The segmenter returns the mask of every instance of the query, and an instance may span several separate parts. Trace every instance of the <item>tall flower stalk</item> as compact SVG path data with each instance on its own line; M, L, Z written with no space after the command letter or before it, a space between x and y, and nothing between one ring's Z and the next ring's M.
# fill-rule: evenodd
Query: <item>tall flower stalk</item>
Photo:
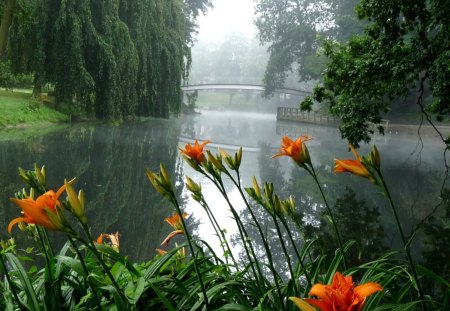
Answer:
M273 275L276 288L280 300L280 304L285 311L285 307L280 290L280 285L273 261L273 257L266 237L263 232L262 228L243 191L241 186L239 169L242 157L242 148L241 148L233 157L221 149L221 155L214 156L208 152L208 158L212 164L218 171L223 173L231 180L238 190L244 202L246 207L249 212L261 238L268 261L269 269ZM220 174L218 175L222 191L229 204L230 208L232 208L232 206L228 199ZM222 159L224 159L228 167L235 172L237 177L235 179L222 163ZM290 273L294 279L294 275L289 256L285 255L288 262ZM284 247L285 254L287 254L286 250ZM279 235L279 230L276 231ZM295 282L294 285L296 287Z
M238 264L229 245L228 241L216 218L212 212L202 193L202 190L200 185L192 180L190 177L186 176L186 185L187 189L191 192L192 198L200 204L203 208L207 214L209 220L212 225L215 232L220 242L220 244L224 253L224 256L228 267L228 257L230 257L233 262L234 267L237 268Z
M425 297L423 291L418 275L417 270L410 251L410 247L402 228L398 214L393 200L381 171L381 164L380 155L378 149L374 146L369 156L363 157L361 158L351 143L349 146L355 157L355 160L351 159L343 160L335 159L335 173L344 172L348 172L367 179L379 187L381 191L385 194L388 199L400 235L413 278L416 284L419 295L422 301L425 301ZM424 303L421 308L425 308Z
M198 265L197 254L194 250L193 244L193 240L187 229L186 224L184 220L183 214L176 198L169 176L165 167L161 163L160 168L160 172L156 174L147 169L146 170L147 175L150 181L156 190L170 201L175 208L177 212L181 222L182 228L186 236L188 242L189 248L194 260L194 266L201 289L203 297L205 304L206 310L210 310L208 298L203 280Z
M337 226L335 218L318 179L318 177L313 167L308 148L305 144L305 142L311 140L312 138L306 135L303 135L294 141L287 136L282 137L282 144L279 153L273 156L273 158L283 156L287 156L291 158L298 166L306 170L311 176L317 185L322 197L335 234L338 241L340 251L343 257L343 263L346 270L346 262L344 249L342 239L339 231Z

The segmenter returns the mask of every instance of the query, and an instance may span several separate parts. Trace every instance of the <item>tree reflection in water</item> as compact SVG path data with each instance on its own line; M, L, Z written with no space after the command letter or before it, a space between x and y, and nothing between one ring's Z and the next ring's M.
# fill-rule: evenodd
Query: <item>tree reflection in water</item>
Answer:
M393 226L391 213L386 198L380 194L370 182L347 176L333 175L330 166L322 163L316 170L330 200L337 223L344 240L355 240L357 245L349 250L347 261L350 266L359 265L375 259L393 249L401 251L396 230ZM414 168L395 164L393 159L388 159L384 162L387 179L399 181L392 189L399 204L404 224L410 237L414 235L412 247L415 258L431 270L437 267L445 270L444 275L449 276L448 258L449 254L449 203L450 191L444 193L444 198L439 210L447 209L447 214L440 217L430 217L420 226L422 234L416 234L418 225L430 210L431 198L435 197L438 190L438 179L430 170ZM318 190L304 171L294 165L282 166L279 161L268 160L273 154L273 150L266 144L260 144L259 169L260 182L269 181L275 185L275 190L282 199L294 194L298 208L297 212L307 239L317 238L316 248L312 249L311 255L326 254L330 261L333 258L337 245L323 211L323 205ZM281 255L276 261L277 269L287 274L287 269L280 244L270 217L259 205L251 204L257 217L266 229L272 253ZM258 253L264 259L264 251L255 227L248 226L249 233L258 246ZM296 229L292 222L291 229L300 247L304 242L302 235ZM245 221L250 221L250 214L244 209L239 216ZM428 192L429 198L424 198L418 193ZM318 154L319 159L324 155Z
M178 156L179 135L195 139L207 139L235 146L242 145L260 150L259 154L244 154L242 177L244 186L248 186L251 175L257 175L259 181L273 182L276 191L283 199L293 194L298 207L298 217L302 222L303 231L310 237L319 237L323 253L335 243L330 234L328 225L322 218L323 203L317 189L305 171L293 165L291 161L271 160L271 156L277 152L274 148L282 134L277 132L279 123L268 118L248 120L248 116L233 115L223 122L224 114L211 114L189 117L183 127L175 120L159 120L127 122L120 125L103 124L56 127L54 132L36 134L33 130L26 130L29 134L25 139L0 142L0 196L1 237L7 239L6 226L10 219L17 217L18 211L7 199L22 186L17 174L17 167L31 168L34 162L47 166L50 187L57 188L62 184L64 178L77 177L76 189L85 189L91 227L95 233L120 231L121 237L121 251L132 259L143 260L153 257L155 248L171 230L162 220L171 213L166 202L152 190L144 172L145 167L156 171L161 162L166 165L182 200L187 201L182 180L186 168ZM386 247L400 250L387 201L370 182L348 176L332 174L332 159L334 150L346 152L344 143L337 138L336 129L300 126L289 124L288 129L295 128L298 135L305 132L314 136L310 150L317 173L337 218L337 223L345 239L354 238L361 244L361 257L355 248L351 250L352 263L364 262L376 257ZM403 162L407 148L398 154L391 150L392 145L401 151L405 145L411 146L411 142L391 136L389 144L378 146L383 158L383 172L390 185L408 234L412 234L417 226L430 213L430 207L435 205L440 182L439 160L436 151L438 147L429 143L427 157L420 166ZM448 213L442 212L448 205L448 198L435 214L424 222L413 243L413 255L424 263L426 267L444 269L444 275L449 276L447 259L449 254ZM256 216L270 233L274 232L269 215L260 206L252 205ZM276 234L268 234L273 254L283 254ZM194 232L203 220L194 216L187 220ZM298 244L303 244L302 235L291 222L290 227ZM247 229L257 244L261 245L256 229L248 225ZM280 257L276 263L277 269L287 271L286 262ZM250 216L244 208L239 217L248 224ZM236 190L232 184L225 184L226 190L236 195ZM257 253L264 259L264 249L259 245ZM197 237L205 239L204 232Z
M156 169L162 161L172 173L173 180L181 187L182 165L178 158L178 138L180 129L177 123L164 120L152 120L144 122L126 122L120 125L102 124L91 125L87 124L61 128L57 131L40 137L31 136L25 141L1 142L2 158L7 160L2 163L0 187L1 199L1 227L5 228L9 220L17 216L18 210L9 202L8 197L22 187L18 178L17 167L31 169L35 162L47 167L49 187L58 188L66 178L76 177L75 189L84 189L86 197L88 218L93 234L120 232L121 251L135 261L153 258L155 249L171 229L162 224L171 211L167 209L167 202L152 189L144 171L145 167ZM7 238L6 229L0 231L1 238ZM60 235L51 235L60 245ZM17 235L17 239L22 239L25 235ZM18 241L18 245L25 245L22 241ZM176 191L181 194L181 188Z

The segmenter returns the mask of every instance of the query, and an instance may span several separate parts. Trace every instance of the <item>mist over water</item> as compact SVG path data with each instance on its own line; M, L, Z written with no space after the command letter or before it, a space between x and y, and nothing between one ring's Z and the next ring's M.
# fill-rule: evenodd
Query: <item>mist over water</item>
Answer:
M212 141L206 148L215 153L220 148L233 155L242 145L244 153L241 168L241 181L244 186L250 186L253 175L261 182L274 182L276 192L283 198L294 195L299 213L303 213L306 223L317 228L323 203L311 179L288 158L270 158L279 151L281 137L287 135L293 138L306 133L314 138L307 143L315 167L331 205L338 204L342 210L350 211L355 206L362 210L375 211L364 219L360 216L339 214L349 236L359 237L364 235L365 241L380 239L377 243L396 247L400 246L387 201L370 182L347 174L333 175L333 158L353 158L336 127L277 121L275 115L270 113L213 111L203 110L199 114L183 116L178 119L123 122L119 125L101 124L82 124L45 129L46 133L35 135L35 130L15 129L9 136L21 136L20 140L9 139L0 141L1 158L0 169L1 238L8 238L6 228L9 221L18 216L20 210L7 200L23 187L18 177L17 167L31 169L34 162L47 166L49 186L54 189L62 185L64 178L78 177L74 188L85 190L88 204L88 218L93 234L119 232L121 236L121 252L132 259L143 260L153 258L157 246L172 229L162 220L173 213L169 203L154 191L145 175L144 167L156 171L162 161L169 170L181 203L190 215L189 224L197 237L205 240L218 250L218 242L200 206L191 199L183 184L185 174L202 184L204 195L232 241L236 231L228 207L212 184L183 162L179 154L179 148L198 139ZM375 135L374 142L380 151L383 172L399 210L407 233L431 213L439 202L439 189L444 176L443 147L434 134L428 134L422 142L411 130L394 129L385 136ZM230 182L226 187L244 222L249 219L237 190ZM363 155L370 151L372 145L363 145L359 152ZM263 211L257 211L264 223L270 223ZM15 231L14 236L22 243L25 237ZM240 245L235 244L235 251L239 253ZM433 215L440 215L441 211L437 210ZM362 228L369 228L364 232L358 232ZM419 256L419 247L414 250ZM58 232L53 237L58 240Z

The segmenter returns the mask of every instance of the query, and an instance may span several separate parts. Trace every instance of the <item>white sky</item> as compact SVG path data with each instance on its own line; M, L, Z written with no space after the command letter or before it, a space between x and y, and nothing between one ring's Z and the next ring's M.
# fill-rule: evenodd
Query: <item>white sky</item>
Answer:
M207 41L220 42L228 34L234 32L240 32L251 38L256 31L253 22L254 5L253 0L213 0L214 8L208 11L205 16L201 16L198 18L199 26L199 33L197 37L199 41Z

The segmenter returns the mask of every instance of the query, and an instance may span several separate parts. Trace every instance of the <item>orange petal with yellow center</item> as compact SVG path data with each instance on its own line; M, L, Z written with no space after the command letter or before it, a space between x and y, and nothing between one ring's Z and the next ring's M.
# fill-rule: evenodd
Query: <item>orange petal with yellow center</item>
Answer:
M14 219L9 223L8 228L8 233L11 233L13 226L18 223L23 222L28 222L28 218L23 217L19 217Z

